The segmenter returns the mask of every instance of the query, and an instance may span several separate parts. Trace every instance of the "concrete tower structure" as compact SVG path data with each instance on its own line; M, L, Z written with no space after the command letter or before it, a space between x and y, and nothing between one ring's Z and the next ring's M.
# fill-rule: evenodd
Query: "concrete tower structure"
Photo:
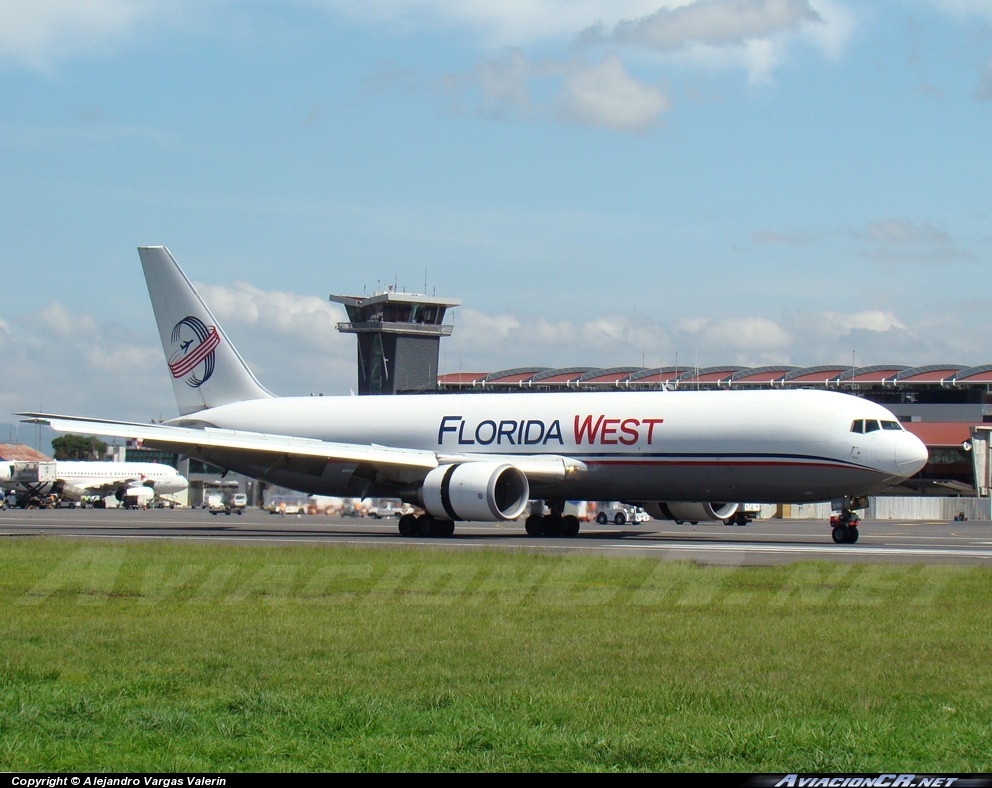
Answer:
M435 392L437 388L440 337L451 335L452 326L443 323L447 309L460 305L459 300L389 290L369 296L330 295L330 301L343 304L351 321L337 324L338 330L345 333L356 333L358 341L358 391L359 395Z

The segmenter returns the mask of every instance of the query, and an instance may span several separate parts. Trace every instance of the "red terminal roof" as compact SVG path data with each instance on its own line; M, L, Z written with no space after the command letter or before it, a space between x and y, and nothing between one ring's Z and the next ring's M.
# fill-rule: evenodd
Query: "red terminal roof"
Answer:
M680 386L696 385L719 386L833 386L842 388L853 385L987 385L992 386L992 365L968 367L950 364L913 367L886 365L853 368L845 365L827 365L811 367L799 367L771 365L766 367L713 367L697 370L680 367L647 368L635 367L597 368L583 367L558 368L532 367L511 369L488 373L483 372L449 373L439 376L438 381L442 387L456 388L469 386L483 388L527 384L561 385L571 388L621 384L634 388L677 382Z
M470 384L485 379L489 373L485 372L461 372L457 373L447 373L438 377L438 381L440 385L451 384Z
M971 440L972 423L968 422L905 422L902 426L908 431L915 435L929 447L961 447L963 443Z
M955 376L955 383L984 384L992 384L992 364L959 370Z

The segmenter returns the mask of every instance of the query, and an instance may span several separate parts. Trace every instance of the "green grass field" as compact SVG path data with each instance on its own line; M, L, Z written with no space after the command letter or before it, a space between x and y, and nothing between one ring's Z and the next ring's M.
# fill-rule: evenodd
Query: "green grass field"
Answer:
M4 540L0 580L0 771L467 771L992 772L992 678L988 662L992 632L992 571L985 568L803 564L772 568L719 568L635 558L573 558L543 554L371 548L224 548L179 543L115 545L38 538Z

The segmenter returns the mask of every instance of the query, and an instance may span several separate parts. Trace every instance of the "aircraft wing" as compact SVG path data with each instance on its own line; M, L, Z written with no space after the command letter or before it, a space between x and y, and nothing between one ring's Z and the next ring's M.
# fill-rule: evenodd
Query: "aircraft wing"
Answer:
M29 423L46 424L56 431L119 437L139 440L145 445L157 448L165 448L195 457L205 449L213 448L332 461L366 463L386 470L421 471L425 474L442 465L466 462L495 461L515 465L532 481L551 481L563 479L566 474L586 470L582 461L558 455L532 455L440 454L430 450L410 449L369 444L352 444L297 437L209 427L195 428L170 425L121 422L92 418L30 412L18 413Z

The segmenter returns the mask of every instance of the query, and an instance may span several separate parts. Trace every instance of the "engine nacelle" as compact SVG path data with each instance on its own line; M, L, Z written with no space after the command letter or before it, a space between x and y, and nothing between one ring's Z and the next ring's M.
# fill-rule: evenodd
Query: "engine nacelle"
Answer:
M717 520L724 520L735 515L739 506L739 503L682 502L651 502L642 504L645 509L653 518L663 520L672 520L680 522L695 522Z
M524 511L529 499L529 485L526 475L513 465L488 462L470 462L441 466L429 472L419 493L424 509L436 518L455 521L503 521L517 519Z

